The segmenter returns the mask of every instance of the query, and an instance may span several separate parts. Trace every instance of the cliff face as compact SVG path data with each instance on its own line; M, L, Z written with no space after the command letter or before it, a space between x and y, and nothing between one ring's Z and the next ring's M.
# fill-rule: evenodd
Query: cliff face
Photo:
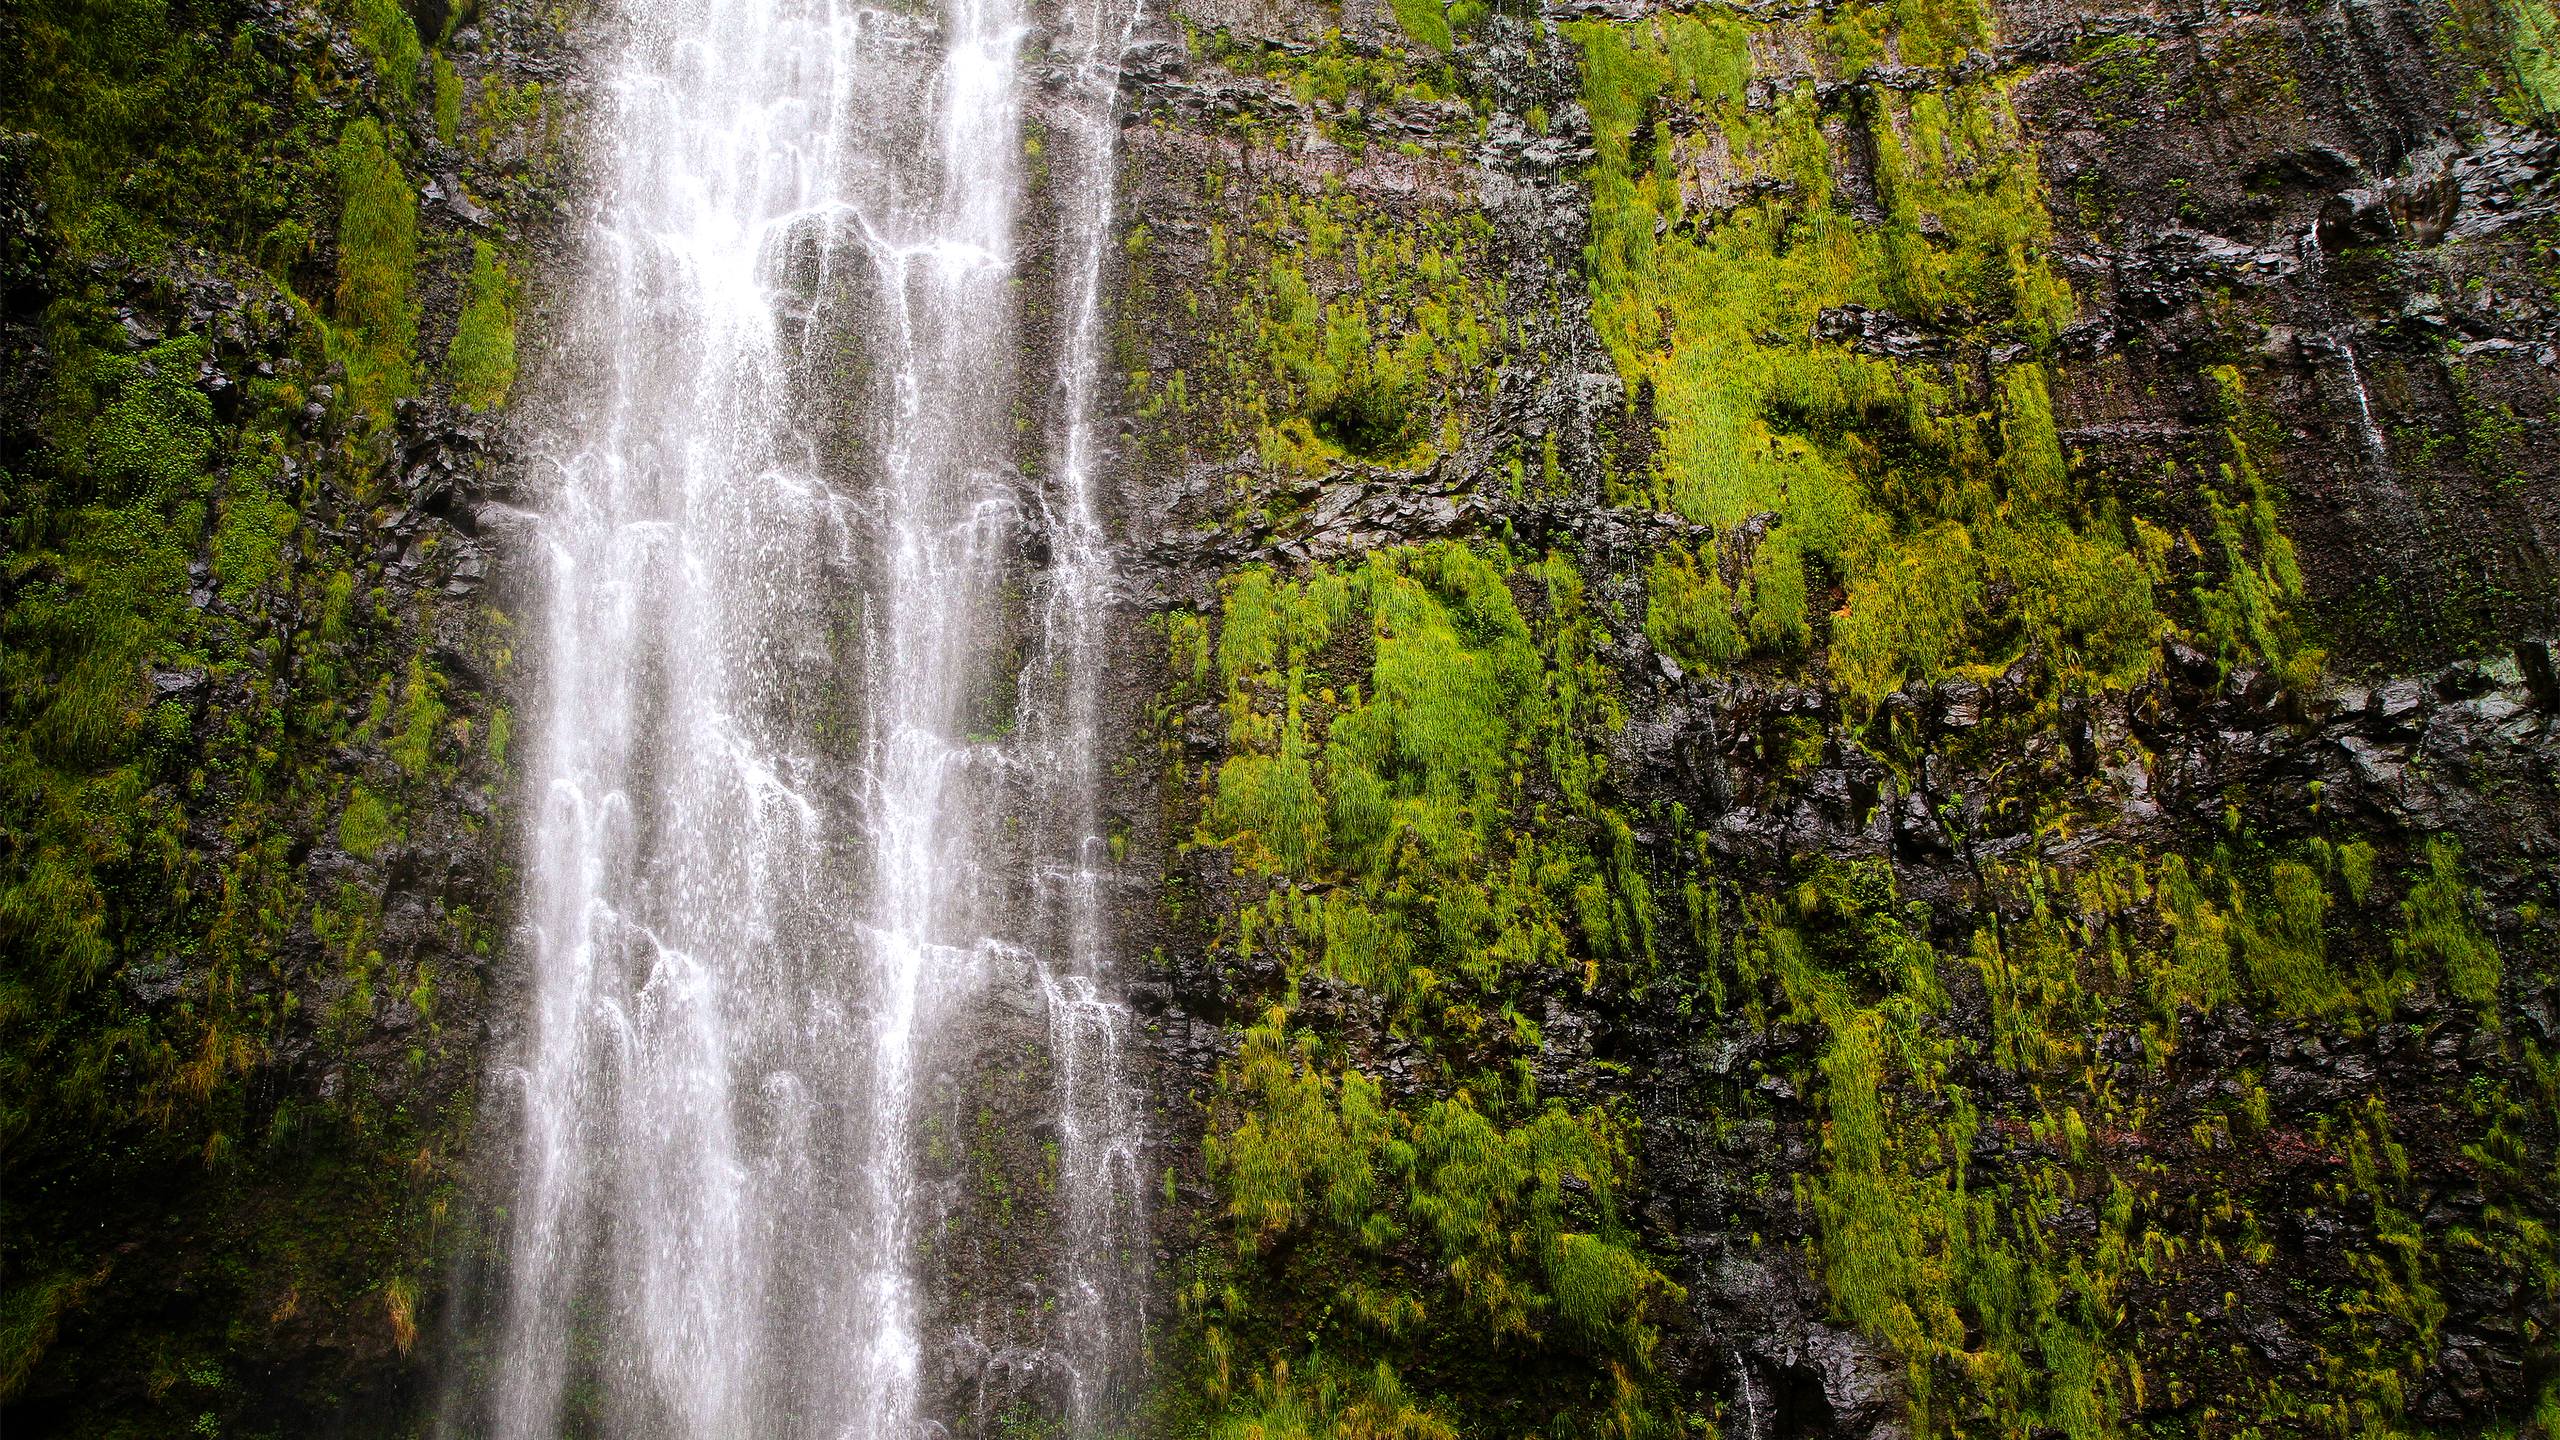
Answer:
M2298 1434L2560 1431L2555 933L2554 382L2551 12L2535 0L2220 11L1906 1L1815 10L1201 2L1156 15L1128 66L1115 282L1123 734L1109 787L1120 944L1156 1082L1151 1433ZM509 698L520 688L504 408L560 245L580 72L567 13L22 2L7 11L0 135L5 643L0 1402L25 1434L415 1432L437 1357L440 1282L480 1246L459 1187L507 955ZM1047 1145L1012 1070L938 1077L929 1170L950 1193L948 1321L1029 1334ZM1022 1430L999 1359L959 1357L933 1385L982 1430Z
M0 1394L12 1434L279 1434L406 1424L423 1371L440 1252L459 1238L448 1208L480 1066L481 981L506 925L503 808L514 637L488 547L518 320L563 172L561 29L527 9L408 15L385 3L342 14L291 6L154 4L13 4L0 22L0 266L6 266L5 426L0 856L0 1073L5 1073Z
M1132 63L1125 333L1128 521L1168 660L1151 696L1157 782L1126 801L1163 896L1143 941L1166 1091L1207 1144L1170 1144L1159 1420L1378 1433L2341 1433L2554 1427L2553 783L2551 364L2546 13L2533 5L2214 9L1940 5L1516 8L1186 4Z

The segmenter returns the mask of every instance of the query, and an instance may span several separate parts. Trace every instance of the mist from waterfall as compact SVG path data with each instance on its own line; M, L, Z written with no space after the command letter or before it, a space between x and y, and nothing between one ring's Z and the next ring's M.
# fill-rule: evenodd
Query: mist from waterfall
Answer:
M612 20L610 79L594 117L598 208L539 438L544 607L523 638L542 674L529 762L521 1027L490 1089L512 1152L474 1376L446 1407L449 1434L908 1437L935 1429L929 1259L937 1213L920 1165L921 1090L955 1063L955 1018L993 987L1035 988L1050 1051L1059 1194L1046 1363L1063 1374L1062 1419L1090 1434L1124 1410L1135 1358L1144 1189L1125 1011L1113 985L1097 735L1112 583L1092 422L1127 0L1075 0L1053 17L1008 0L948 0L938 14L802 0L635 0ZM1034 341L1020 322L1026 96L1046 77L1059 335ZM1026 534L1038 534L1026 660L999 642ZM1022 435L1027 405L1050 415L1046 435Z

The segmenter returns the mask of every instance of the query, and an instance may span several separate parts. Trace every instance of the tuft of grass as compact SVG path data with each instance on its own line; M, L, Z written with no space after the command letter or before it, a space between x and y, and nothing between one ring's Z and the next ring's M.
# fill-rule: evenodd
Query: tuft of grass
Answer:
M1716 570L1712 550L1703 563L1683 545L1675 543L1656 555L1649 568L1645 631L1652 644L1686 668L1708 674L1739 659L1747 646L1735 618L1733 594Z
M401 694L399 730L388 739L387 750L404 771L414 777L427 777L433 765L435 741L447 711L439 695L439 680L421 657L411 657Z
M359 859L370 859L385 847L403 838L403 830L392 804L358 781L351 786L339 822L340 843L347 853Z
M476 240L472 269L465 286L463 307L448 352L448 371L457 401L470 408L485 410L503 406L516 376L516 310L517 286L494 243Z
M1436 52L1445 52L1452 48L1454 41L1448 13L1443 7L1442 0L1392 0L1392 9L1399 26L1408 37Z
M372 56L384 80L404 105L414 97L417 72L424 55L417 28L399 0L353 0L356 41Z
M341 197L334 353L346 363L356 400L378 423L387 419L392 401L413 393L417 316L413 291L416 259L417 200L380 124L362 116L348 123L336 149L335 166Z
M435 134L439 143L450 146L457 144L461 135L462 99L463 87L456 68L444 54L438 53L434 58L431 74L432 86L432 108Z
M2279 860L2270 868L2268 904L2253 911L2235 907L2234 935L2247 978L2286 1016L2314 1017L2340 1010L2355 998L2328 960L2325 924L2330 901L2325 880L2309 866L2294 860Z
M211 545L213 571L222 599L235 606L246 606L255 595L273 586L285 570L283 544L299 524L296 510L276 495L270 474L261 465L239 464L232 471Z
M2409 960L2430 962L2440 967L2448 989L2457 997L2479 1008L2494 1024L2504 972L2500 952L2475 919L2477 901L2463 876L2458 843L2441 834L2428 840L2424 852L2426 867L2402 904L2404 928L2394 947Z

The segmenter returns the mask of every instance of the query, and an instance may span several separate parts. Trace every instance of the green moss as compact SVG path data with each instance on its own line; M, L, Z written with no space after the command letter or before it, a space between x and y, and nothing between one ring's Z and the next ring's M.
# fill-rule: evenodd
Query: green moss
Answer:
M2241 957L2252 985L2268 996L2279 1012L2296 1016L2316 1016L2342 1008L2354 997L2328 963L2325 925L2329 902L2325 880L2308 866L2293 860L2277 861L2270 870L2268 903L2254 912L2239 911L2235 932Z
M391 401L412 393L417 318L413 290L416 255L417 200L381 126L367 117L350 121L337 146L335 165L341 195L335 353L346 363L358 403L379 420L387 417Z
M2289 685L2304 689L2317 681L2325 656L2304 642L2295 610L2305 584L2290 541L2280 530L2273 490L2255 462L2249 432L2255 426L2239 374L2227 365L2207 372L2217 390L2227 423L2224 434L2230 458L2218 467L2222 486L2206 490L2213 548L2225 564L2222 579L2195 589L2200 635L2229 665L2251 660L2267 665Z
M2369 842L2358 838L2337 848L2336 857L2340 877L2346 888L2351 904L2362 906L2374 880L2375 847Z
M400 0L353 0L356 39L374 59L383 77L397 97L404 102L412 97L423 52L418 32Z
M2000 667L2031 651L2059 684L2126 686L2148 674L2164 624L2155 600L2158 560L2077 473L2057 438L2044 351L2075 303L2047 260L2052 234L2032 153L2000 80L1943 78L1920 90L1861 92L1850 119L1874 150L1882 224L1861 220L1832 186L1834 160L1820 102L1810 86L1746 104L1754 23L1722 15L1573 25L1595 137L1590 273L1594 318L1632 392L1650 387L1660 434L1647 499L1723 531L1765 514L1777 522L1755 557L1749 631L1758 646L1785 655L1828 637L1833 676L1862 711L1891 689L1971 665ZM1818 30L1841 75L1856 74L1896 47L1906 64L1950 65L1990 45L1985 16L1972 6L1848 5ZM1959 347L2023 350L2028 358L1990 367L1988 389L1935 365L1885 360L1818 338L1821 317L1846 307L1889 312L1951 329ZM1846 602L1823 636L1808 605L1811 572L1841 583ZM1687 179L1706 166L1740 199L1709 216Z
M299 523L294 509L275 495L269 476L256 466L240 465L232 472L211 547L213 570L222 599L235 606L247 605L256 594L272 587L284 570L283 545Z
M2560 24L2547 0L2504 0L2499 7L2507 28L2507 57L2516 88L2540 116L2560 114Z
M34 1278L20 1276L0 1303L0 1399L13 1398L22 1390L38 1359L51 1344L65 1313L76 1308L84 1293L96 1286L97 1277L58 1273Z
M2157 894L2160 915L2171 937L2170 962L2156 977L2151 999L2156 1012L2172 1016L2182 1003L2207 1011L2225 1002L2234 992L2232 957L2233 939L2230 918L2209 896L2206 886L2216 873L2211 866L2192 866L2185 857L2173 854L2163 857Z
M437 1116L378 1103L437 1092L379 1074L298 1011L314 989L303 851L327 840L353 799L352 839L371 846L398 826L389 802L343 789L347 679L398 665L365 648L407 620L357 618L341 548L369 544L360 495L378 455L302 438L294 422L325 359L313 313L284 287L325 276L333 227L351 286L332 302L334 345L361 391L385 293L405 295L415 209L395 160L401 136L362 116L382 92L330 28L133 0L29 0L0 29L0 116L33 225L14 283L43 298L21 394L32 440L0 463L0 509L8 518L0 656L0 988L0 1265L13 1279L0 1306L0 1382L47 1424L87 1435L227 1430L253 1405L331 1407L357 1355L380 1353L383 1279L424 1253L442 1164ZM136 350L131 336L190 310L180 291L219 275L246 291L240 315ZM301 1102L271 1068L288 1038L298 1055L345 1068L350 1084L330 1103ZM279 1361L303 1326L350 1342L335 1360ZM433 1005L434 977L394 964L371 979ZM377 14L371 37L399 50L400 27ZM426 1008L415 1054L442 1048Z
M1326 838L1325 808L1301 742L1284 741L1282 754L1237 756L1219 769L1216 794L1209 807L1207 825L1248 859L1281 869L1295 869L1324 854Z
M317 636L326 643L343 643L349 638L348 622L352 615L354 580L349 572L341 570L331 574L323 581L319 620L316 629Z
M501 76L491 75L478 78L469 110L471 124L463 137L464 152L485 162L496 158L502 145L514 140L535 158L549 155L558 140L559 113L538 81L510 84Z
M1392 9L1399 26L1409 38L1436 51L1447 51L1454 43L1448 16L1439 0L1392 0Z
M1968 1157L1984 1121L1966 1090L1945 1081L1955 1048L1927 1020L1942 1007L1933 948L1907 924L1883 866L1852 866L1821 873L1798 898L1795 925L1763 908L1765 961L1797 1013L1819 1022L1831 1038L1820 1059L1824 1165L1798 1187L1816 1217L1825 1283L1840 1314L1902 1356L1914 1430L1923 1434L1960 1431L1977 1420L2003 1432L2046 1426L2093 1437L2113 1429L2118 1370L2092 1333L2119 1281L2108 1266L2060 1270L2046 1265L2042 1229L2074 1192L2062 1168L2040 1153L2085 1151L2088 1129L2076 1110L2047 1111L2024 1129L2043 1143L2007 1185L1970 1182ZM2047 983L2076 949L2039 923L1976 939L1974 959L1994 999L1996 1024L2003 1037L2040 1035L2042 1008L2067 1002L2068 989ZM2058 1058L2043 1044L2003 1040L2008 1065L2041 1068ZM2127 1223L2115 1212L2100 1220L2101 1248Z
M1832 673L1848 691L1871 704L1909 680L1928 682L1947 672L1965 653L1966 626L1982 606L1982 568L1969 534L1960 526L1946 523L1917 538L1876 571L1858 578L1850 588L1848 609L1833 627Z
M1253 143L1284 143L1288 129L1308 117L1321 136L1356 153L1381 142L1415 150L1416 121L1441 146L1477 139L1482 123L1473 111L1416 111L1452 96L1461 77L1443 54L1483 17L1480 0L1455 0L1444 9L1438 0L1394 0L1399 24L1420 46L1412 50L1392 45L1378 51L1352 44L1339 29L1328 29L1313 44L1288 46L1240 39L1223 28L1208 33L1190 32L1195 47L1209 59L1235 72L1282 82L1302 110L1269 113L1246 107L1226 118L1225 126Z
M1357 565L1288 582L1257 568L1233 578L1221 599L1215 665L1226 688L1231 751L1204 795L1197 841L1228 847L1272 888L1221 917L1220 962L1244 967L1275 959L1284 981L1220 1078L1207 1157L1238 1245L1236 1279L1221 1302L1199 1309L1195 1368L1218 1425L1348 1413L1280 1377L1313 1372L1369 1375L1379 1363L1449 1399L1427 1418L1472 1433L1516 1404L1645 1426L1658 1317L1677 1294L1623 1226L1612 1198L1628 1167L1624 1124L1605 1109L1541 1100L1520 1056L1537 1045L1536 1026L1503 999L1542 975L1644 975L1653 949L1651 904L1629 827L1600 801L1597 735L1615 722L1572 566L1440 545L1379 551ZM1312 968L1375 994L1404 1033L1451 1045L1434 1098L1399 1104L1291 1007L1298 977ZM1513 1385L1477 1378L1495 1351L1523 1356L1539 1378ZM1205 646L1175 624L1177 684L1205 670ZM1327 1308L1302 1324L1257 1318L1312 1294Z
M1660 27L1663 54L1668 64L1668 83L1691 100L1709 106L1742 100L1752 72L1749 38L1753 27L1730 15L1711 12L1700 14L1673 14L1662 17Z
M311 159L335 138L334 96L298 77L253 26L228 27L158 0L28 0L14 14L1 54L12 83L0 89L0 127L31 140L26 161L59 237L73 253L158 257L174 245L211 246L256 258L264 237L309 220L319 187Z
M1685 546L1675 543L1657 554L1649 569L1645 633L1656 647L1688 669L1708 674L1738 659L1746 648L1741 630L1735 621L1733 595L1716 571L1711 551L1703 568Z
M457 144L460 137L463 87L459 75L449 58L439 52L434 59L432 70L432 105L435 135L439 142L449 146Z
M1804 548L1794 533L1783 531L1763 541L1753 559L1751 574L1752 600L1749 619L1750 638L1755 646L1782 655L1802 649L1810 639Z
M435 743L447 712L440 697L438 678L430 671L422 657L412 657L401 692L399 730L388 739L387 750L404 771L415 778L430 775L434 762Z
M2446 836L2431 837L2424 850L2426 868L2402 905L2404 928L2394 945L2407 959L2440 965L2448 991L2494 1019L2498 1012L2503 966L2497 947L2479 927L2473 913L2476 902L2463 876L2458 846Z
M358 859L370 859L384 847L403 838L403 831L396 812L389 802L358 781L350 787L338 828L341 847Z
M1391 1367L1382 1361L1364 1374L1321 1362L1293 1373L1285 1364L1253 1377L1250 1396L1209 1430L1212 1440L1317 1440L1321 1437L1360 1437L1364 1440L1457 1440L1459 1431L1427 1405L1408 1394Z
M475 242L473 264L464 295L464 303L448 353L448 370L457 401L472 409L493 409L503 404L516 375L515 283L494 245L484 240Z
M1184 421L1175 428L1199 451L1249 442L1272 469L1314 475L1354 458L1409 470L1462 442L1468 422L1490 403L1503 330L1501 289L1482 278L1490 226L1475 213L1399 217L1342 193L1311 196L1267 195L1248 234L1233 237L1213 226L1208 297L1232 297L1212 347L1217 383L1192 385L1186 375L1134 376L1143 411Z

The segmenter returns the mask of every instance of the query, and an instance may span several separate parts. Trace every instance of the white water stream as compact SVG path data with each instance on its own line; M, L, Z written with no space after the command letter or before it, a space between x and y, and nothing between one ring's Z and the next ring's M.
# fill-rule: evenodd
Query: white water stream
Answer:
M1048 1363L1065 1374L1061 1419L1089 1433L1116 1415L1135 1354L1140 1135L1109 963L1096 733L1111 581L1091 434L1127 0L1079 0L1050 17L1012 0L945 0L937 13L810 0L633 0L619 16L596 138L602 192L579 303L556 362L543 522L548 607L524 637L543 670L530 759L522 1033L491 1086L516 1150L476 1374L446 1409L451 1434L914 1437L959 1419L933 1413L932 1212L918 1131L929 1080L969 1061L949 1038L989 986L1034 986L1045 1009L1059 1169ZM1060 335L1035 343L1022 323L1025 114L1036 67L1046 75ZM1026 661L998 641L1021 594L1031 596ZM1049 563L1021 576L1025 532L1042 534Z

